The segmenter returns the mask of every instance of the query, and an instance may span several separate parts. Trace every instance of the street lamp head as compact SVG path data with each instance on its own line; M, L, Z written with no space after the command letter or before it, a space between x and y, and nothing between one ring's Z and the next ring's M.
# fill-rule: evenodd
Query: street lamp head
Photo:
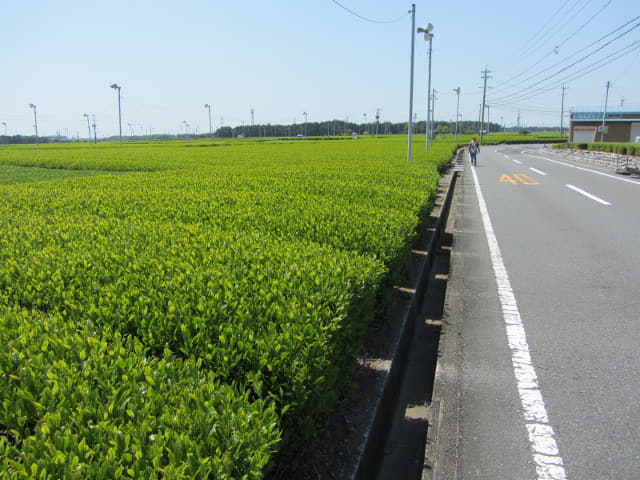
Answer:
M204 107L205 108L210 108L210 105L209 104L205 104Z
M35 109L36 107L36 105L32 103L28 105L30 106L28 107Z
M115 83L114 82L111 86L110 84L110 88L117 89L119 90L121 87Z

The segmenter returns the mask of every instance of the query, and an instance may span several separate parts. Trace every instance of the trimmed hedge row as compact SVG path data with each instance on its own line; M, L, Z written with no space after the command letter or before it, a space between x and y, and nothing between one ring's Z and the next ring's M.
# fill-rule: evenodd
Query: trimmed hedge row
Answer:
M5 232L0 239L0 340L7 346L0 355L3 401L0 419L0 459L5 475L44 478L259 478L272 466L275 451L284 458L297 450L312 447L327 414L335 409L388 278L403 272L418 225L428 219L440 171L449 161L456 146L436 144L427 158L406 163L404 141L391 139L346 142L236 143L223 149L176 146L124 147L111 159L112 147L98 147L95 158L88 147L39 147L36 159L29 160L28 148L2 149L0 163L124 171L129 173L0 186L0 218Z
M640 156L640 144L636 143L612 143L590 142L577 142L571 144L571 148L582 150L597 151L620 154L623 155Z
M178 357L167 347L161 357L149 355L146 347L135 337L125 336L87 320L76 324L57 313L49 314L23 308L5 306L0 311L0 361L1 375L0 432L1 478L87 479L156 478L175 479L260 477L279 440L278 420L273 403L259 399L250 399L248 394L218 382L214 371L203 369L200 361Z

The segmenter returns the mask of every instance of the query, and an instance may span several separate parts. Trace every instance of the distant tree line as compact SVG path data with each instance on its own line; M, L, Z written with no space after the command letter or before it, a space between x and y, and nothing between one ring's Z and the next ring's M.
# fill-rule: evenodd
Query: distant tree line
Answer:
M340 136L356 134L361 135L391 135L408 133L408 122L395 123L387 122L356 123L337 120L332 121L299 123L286 125L275 125L269 124L248 126L220 127L215 132L215 138L258 137L290 137L301 136L305 137ZM433 126L435 134L455 134L455 122L436 121ZM462 134L478 133L478 122L464 121L458 123L458 132ZM426 120L413 123L413 134L424 134L426 130ZM503 131L503 127L495 123L485 124L485 130L496 131ZM208 135L200 133L199 137L205 137Z
M42 137L38 136L36 141L36 137L33 135L29 136L17 135L10 136L12 135L0 135L0 145L7 144L23 144L46 143L52 143L65 142L70 140L65 137Z
M233 127L229 126L220 127L214 133L215 138L240 138L299 137L330 137L358 135L392 135L408 133L408 122L393 123L389 122L382 122L356 123L339 120L334 121L298 123L286 125L279 124L243 125ZM182 133L178 135L162 134L126 136L127 139L150 139L157 140L177 138L209 138L209 132L194 134ZM0 145L9 144L31 144L36 143L36 137L19 135L9 136L0 135ZM435 136L443 134L455 134L456 122L444 121L434 121L433 130ZM459 121L458 126L458 134L479 134L479 125L477 121ZM494 132L519 132L524 130L520 127L506 127L492 122L484 125L485 131ZM64 136L54 137L37 137L37 143L57 143L73 141L78 141ZM413 134L425 134L427 121L423 120L413 123ZM559 131L559 127L527 127L526 131ZM102 141L118 140L118 135L97 140ZM79 141L88 141L84 139Z

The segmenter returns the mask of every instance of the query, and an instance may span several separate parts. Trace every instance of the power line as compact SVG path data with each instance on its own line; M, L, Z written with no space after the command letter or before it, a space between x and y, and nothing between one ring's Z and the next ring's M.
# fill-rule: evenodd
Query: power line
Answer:
M567 38L558 44L561 46L565 43L571 39L584 28L596 17L601 13L611 4L613 0L609 0L604 6L590 17L590 18Z
M584 23L566 38L557 44L552 50L545 54L536 62L518 74L507 80L495 86L498 87L505 85L513 85L515 80L520 77L529 72L547 58L554 54L558 54L560 48L586 27L590 23L611 4L612 0L609 0L605 5L596 12Z
M543 27L535 34L525 43L526 46L524 50L520 55L522 58L539 46L538 37L543 38L548 35L547 31L553 31L553 26L555 25L553 22L561 13L570 2L572 0L567 0L553 13L548 21L544 23Z
M550 70L568 61L572 58L602 41L640 18L640 16L638 16L617 28L601 37L588 45L578 50L572 54L565 58L548 67L546 70ZM545 71L541 71L526 78L523 82L525 82L545 73ZM640 24L638 24L633 27L614 39L614 41L620 38L631 31L639 26ZM592 53L593 54L610 44L612 41L611 41Z
M605 58L602 58L580 70L574 72L552 84L542 85L536 89L526 89L510 96L502 97L493 100L493 102L517 102L533 98L539 94L557 86L562 83L566 83L593 72L623 57L632 53L636 50L640 48L640 39L618 50Z
M640 49L640 39L614 52L609 56L602 58L580 70L574 72L552 84L543 85L533 90L523 90L516 94L509 96L492 99L492 103L497 104L506 104L523 101L536 97L541 93L558 86L558 84L569 82L599 69L615 61Z
M360 14L350 9L342 4L336 0L331 0L332 2L340 7L352 15L360 19L371 23L378 24L388 24L395 23L405 18L407 14L403 14L403 15L395 19L391 20L380 21L371 19Z
M594 55L625 35L629 33L640 26L640 23L637 24L601 46L567 66L528 86L523 88L518 92L500 97L498 99L503 101L523 95L525 95L534 87L566 71ZM640 17L636 17L635 19L609 33L603 37L575 53L571 56L549 67L552 68L566 62L573 56L596 44ZM542 72L529 77L524 81L532 79L544 73Z

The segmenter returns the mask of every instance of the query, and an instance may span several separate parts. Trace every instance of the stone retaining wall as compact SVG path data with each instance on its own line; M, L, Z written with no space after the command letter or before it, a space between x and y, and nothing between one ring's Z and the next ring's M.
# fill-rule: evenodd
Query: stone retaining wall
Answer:
M553 157L566 160L594 165L616 171L640 171L640 157L624 155L612 153L573 149L565 149L553 148L550 146L545 146L545 150L553 156Z

